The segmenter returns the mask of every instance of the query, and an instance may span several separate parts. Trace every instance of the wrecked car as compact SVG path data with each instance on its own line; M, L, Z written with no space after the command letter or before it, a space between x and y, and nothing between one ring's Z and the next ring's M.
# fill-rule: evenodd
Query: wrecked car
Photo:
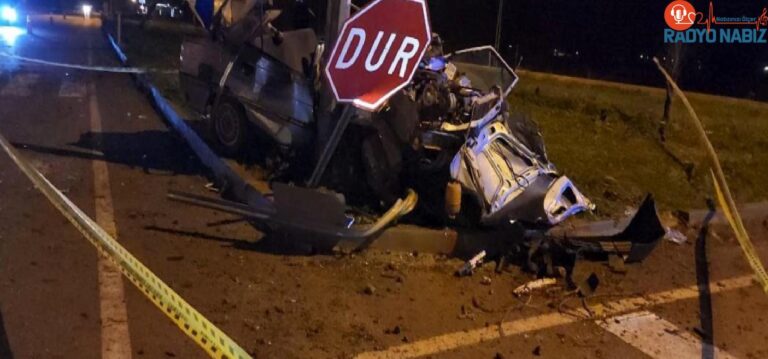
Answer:
M331 41L344 12L337 11L342 2L328 1L327 16L320 20L306 4L295 3L287 10L260 0L227 20L219 11L208 37L187 39L182 46L180 79L186 99L207 125L212 144L225 156L241 156L251 150L259 153L269 165L273 193L268 201L262 193L245 196L227 190L227 181L218 181L226 200L216 200L176 193L175 199L244 216L270 230L305 233L352 242L353 249L359 249L397 219L434 227L450 226L462 230L510 230L502 240L541 245L543 240L569 253L618 253L633 261L644 259L664 233L651 198L647 199L625 230L608 235L574 237L549 231L577 214L594 209L594 204L549 161L542 137L534 121L510 108L505 100L518 82L518 76L493 47L485 46L444 53L442 40L435 34L410 83L391 97L379 111L352 110L350 125L339 132L337 124L346 111L334 101L321 70L326 59L325 45ZM331 157L326 169L322 157Z

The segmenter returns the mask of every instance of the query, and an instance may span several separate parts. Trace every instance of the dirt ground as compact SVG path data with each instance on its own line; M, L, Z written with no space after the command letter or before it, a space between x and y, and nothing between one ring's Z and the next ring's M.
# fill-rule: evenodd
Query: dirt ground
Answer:
M601 328L599 314L536 330L545 316L578 310L582 305L560 279L554 287L518 299L511 291L535 277L515 265L498 274L492 262L480 267L472 277L457 278L453 274L463 260L424 253L369 251L351 256L305 255L303 246L282 242L280 237L264 238L250 226L233 217L168 201L164 195L171 189L211 196L201 167L184 143L167 129L127 76L76 72L33 66L4 66L0 86L0 132L14 142L26 157L90 215L94 214L92 161L107 162L119 241L155 273L256 358L349 358L398 346L428 346L426 357L453 358L571 357L576 358L653 358L634 344ZM1 358L101 358L101 322L95 250L48 203L5 156L0 156L0 353ZM768 358L768 298L756 284L726 291L728 280L751 273L735 240L721 223L706 239L697 239L697 228L682 228L689 240L681 246L665 240L644 263L614 269L602 262L579 262L576 279L595 273L601 284L587 302L594 309L598 303L630 298L640 302L654 294L700 284L697 296L644 306L678 328L739 358ZM205 354L128 282L124 283L132 353L135 358L203 358ZM21 40L16 49L23 55L70 62L114 63L98 29L71 22L52 29L40 28L36 36ZM533 329L480 342L467 339L478 330L525 320ZM751 217L748 228L763 259L768 260L768 213ZM76 97L61 96L61 84L66 80L95 86L95 91ZM104 123L101 133L90 130L87 103L95 95ZM453 334L440 345L423 344L444 334ZM69 45L50 50L49 41ZM34 82L19 81L35 74Z

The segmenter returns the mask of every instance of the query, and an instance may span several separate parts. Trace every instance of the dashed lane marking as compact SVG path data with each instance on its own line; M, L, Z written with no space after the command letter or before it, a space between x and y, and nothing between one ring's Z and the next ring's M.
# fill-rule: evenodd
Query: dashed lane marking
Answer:
M122 275L120 271L109 259L106 255L99 253L98 265L101 323L101 345L102 359L128 359L132 357L130 338ZM93 160L92 165L94 176L94 189L96 214L95 218L97 223L113 238L117 238L117 234L107 163L101 160ZM89 89L90 94L89 105L91 131L97 134L102 132L102 123L94 84L90 84Z
M574 323L589 318L589 314L583 309L578 309L569 314L557 312L545 314L517 320L504 322L498 325L440 335L385 349L381 351L375 351L362 353L356 356L357 359L413 358L437 354L448 351L479 344L483 342L564 325ZM696 284L688 287L679 288L647 295L627 298L593 306L594 312L602 312L606 318L642 310L646 308L683 300L693 299L699 296ZM742 276L712 283L711 288L712 294L753 286L753 276Z
M665 359L680 358L693 358L702 357L702 352L710 352L715 358L726 359L736 359L732 355L718 348L702 342L701 338L696 338L688 332L661 318L656 314L646 311L641 311L596 322L599 326L620 338L627 343L653 358Z

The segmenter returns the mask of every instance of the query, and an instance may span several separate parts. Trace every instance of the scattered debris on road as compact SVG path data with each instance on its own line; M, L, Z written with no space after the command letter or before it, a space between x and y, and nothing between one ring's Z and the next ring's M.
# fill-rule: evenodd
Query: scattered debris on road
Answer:
M513 290L513 294L518 297L524 295L530 294L532 291L545 288L553 285L557 283L557 280L553 278L541 278L524 284L520 286Z
M467 261L461 268L457 270L455 274L460 277L473 275L475 268L481 265L486 255L486 251L483 250Z
M687 238L684 234L677 230L672 228L667 228L666 231L664 238L665 239L676 244L681 245L686 243L687 242Z

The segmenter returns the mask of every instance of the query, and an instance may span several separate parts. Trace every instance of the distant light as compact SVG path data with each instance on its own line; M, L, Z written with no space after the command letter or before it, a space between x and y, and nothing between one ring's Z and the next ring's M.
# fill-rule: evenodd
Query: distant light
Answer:
M9 22L10 23L14 23L17 21L18 17L17 11L13 8L7 5L4 5L0 11L0 16L4 20Z
M765 66L763 69L764 74L765 73L768 73L768 66Z
M87 19L91 17L90 16L92 10L92 6L88 4L86 4L82 6L83 13L85 18Z
M24 29L18 27L12 26L0 26L0 39L8 46L14 46L15 42L16 42L17 38L25 33Z

